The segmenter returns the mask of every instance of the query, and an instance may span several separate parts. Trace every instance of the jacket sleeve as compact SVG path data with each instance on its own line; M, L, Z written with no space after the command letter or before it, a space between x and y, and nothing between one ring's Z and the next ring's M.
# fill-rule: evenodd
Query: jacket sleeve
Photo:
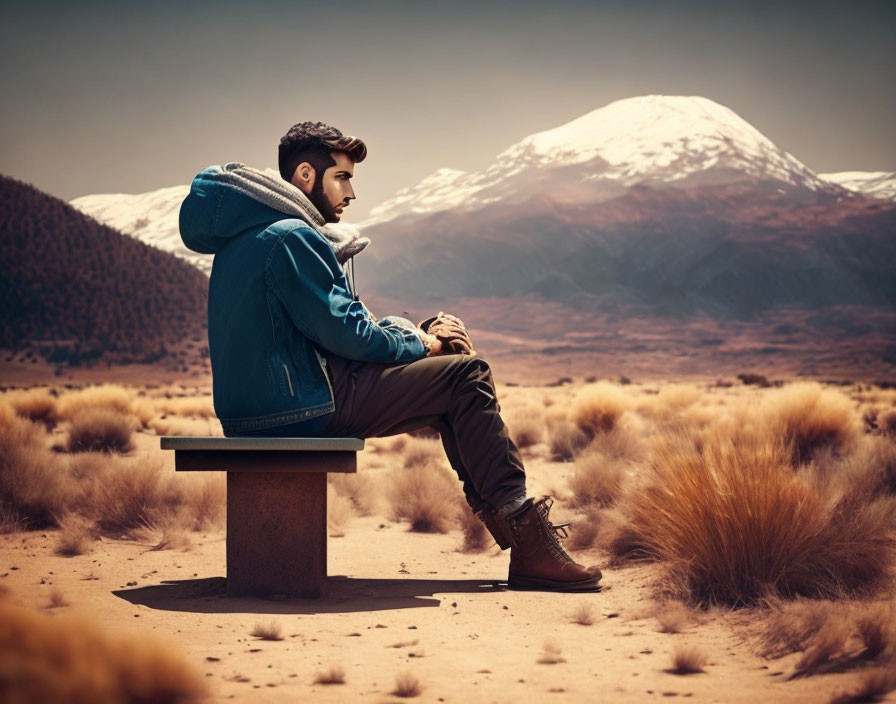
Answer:
M408 327L392 324L388 318L378 323L362 303L352 298L345 275L341 273L330 246L315 232L308 228L299 228L282 236L271 252L266 269L266 280L286 309L292 321L303 334L324 349L348 359L379 363L414 361L425 356L425 349L419 337Z

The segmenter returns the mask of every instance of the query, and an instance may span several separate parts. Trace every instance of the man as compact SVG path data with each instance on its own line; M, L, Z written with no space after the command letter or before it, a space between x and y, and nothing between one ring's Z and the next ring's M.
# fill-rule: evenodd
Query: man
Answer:
M355 165L365 160L365 143L324 124L306 122L293 126L279 142L280 179L239 164L210 167L197 175L179 213L182 241L194 251L215 254L209 289L209 340L215 409L226 435L383 437L430 425L439 432L449 461L461 480L468 501L502 548L511 548L509 587L560 590L595 590L601 575L574 562L562 548L548 517L550 499L527 499L523 464L502 420L489 364L478 354L446 354L442 339L399 317L375 318L358 298L352 284L353 258L369 244L367 238L330 229L355 197L351 182ZM451 316L439 316L439 323L465 336L462 323Z

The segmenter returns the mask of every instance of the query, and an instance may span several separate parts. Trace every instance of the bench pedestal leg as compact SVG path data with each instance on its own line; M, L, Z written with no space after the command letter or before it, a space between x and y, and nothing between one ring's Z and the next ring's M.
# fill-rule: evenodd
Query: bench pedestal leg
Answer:
M322 597L324 591L326 576L326 493L327 487L326 472L279 473L275 472L229 472L227 476L227 596L262 595L278 595L308 597Z

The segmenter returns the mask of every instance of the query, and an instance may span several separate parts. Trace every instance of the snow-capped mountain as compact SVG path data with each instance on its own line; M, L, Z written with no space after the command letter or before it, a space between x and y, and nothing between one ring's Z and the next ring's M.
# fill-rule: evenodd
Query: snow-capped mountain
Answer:
M620 195L626 188L641 184L657 187L684 187L755 180L770 181L825 192L839 191L840 187L816 175L800 161L777 146L728 108L703 97L652 95L619 100L554 129L531 135L499 154L492 165L482 171L471 173L444 167L370 211L371 217L359 225L363 228L409 214L419 215L458 208L472 211L483 206L530 196L534 190L564 200L601 200Z
M873 172L843 171L845 172L825 173L819 174L819 177L843 187L851 191L857 192L869 197L886 200L896 200L896 172Z
M180 205L190 190L188 185L180 185L140 194L104 194L90 195L74 199L69 203L82 212L100 222L138 239L149 245L171 253L189 262L206 273L210 272L213 255L200 254L187 249L180 238L178 220Z

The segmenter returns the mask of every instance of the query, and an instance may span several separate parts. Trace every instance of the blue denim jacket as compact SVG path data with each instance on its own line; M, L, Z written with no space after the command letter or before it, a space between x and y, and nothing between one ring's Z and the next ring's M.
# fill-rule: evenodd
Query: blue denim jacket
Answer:
M353 294L329 240L304 220L288 216L224 180L221 167L211 167L198 174L180 210L180 230L184 244L195 251L215 254L210 281L208 305L208 330L215 410L227 435L241 434L306 421L333 412L334 404L324 352L355 360L379 363L409 362L425 356L424 346L408 320L396 316L377 320Z

